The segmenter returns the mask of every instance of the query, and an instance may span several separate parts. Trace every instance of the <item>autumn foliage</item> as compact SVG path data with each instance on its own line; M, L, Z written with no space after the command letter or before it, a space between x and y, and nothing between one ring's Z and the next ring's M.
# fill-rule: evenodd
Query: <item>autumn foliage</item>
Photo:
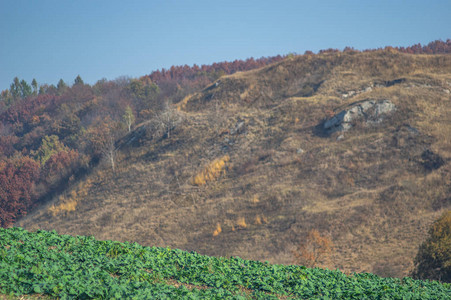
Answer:
M446 282L451 282L451 209L442 215L438 220L434 222L429 231L429 236L425 242L421 245L420 245L418 253L415 259L415 264L414 277L421 279L425 279L438 280Z
M327 237L322 235L316 229L312 229L308 234L304 241L300 243L300 244L292 253L294 257L294 263L296 264L303 265L309 267L315 267L318 263L324 259L328 258L331 253L334 246L331 240Z
M12 224L16 218L25 215L28 209L31 207L34 194L34 184L39 177L39 173L40 169L39 164L30 158L26 157L20 157L7 162L1 166L0 173L0 226L6 227Z

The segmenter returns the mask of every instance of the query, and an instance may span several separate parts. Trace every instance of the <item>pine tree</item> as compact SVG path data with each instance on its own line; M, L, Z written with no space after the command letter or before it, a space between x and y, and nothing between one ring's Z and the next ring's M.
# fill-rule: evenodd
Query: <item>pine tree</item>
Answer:
M20 90L21 98L25 98L31 95L32 93L32 89L30 85L23 79L20 82Z
M58 95L62 95L65 91L67 89L67 85L66 84L63 80L64 79L60 79L57 84L57 91Z
M75 79L74 81L74 85L83 85L84 83L81 77L80 76L79 74Z
M33 88L33 95L37 95L38 91L38 84L35 78L34 77L31 84Z

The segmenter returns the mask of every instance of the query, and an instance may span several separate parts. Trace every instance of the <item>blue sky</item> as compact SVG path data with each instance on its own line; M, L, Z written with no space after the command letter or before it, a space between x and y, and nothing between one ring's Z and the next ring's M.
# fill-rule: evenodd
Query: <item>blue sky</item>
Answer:
M321 49L350 46L360 50L388 46L407 46L418 43L426 44L434 40L451 38L451 0L380 0L368 1L364 0L260 1L168 0L129 1L103 0L0 0L0 90L8 88L15 76L30 82L34 78L40 83L56 84L60 77L70 85L78 74L88 83L92 84L101 78L114 79L120 76L138 77L159 69L177 65L209 64L215 62L291 53L303 53L307 50L317 51Z

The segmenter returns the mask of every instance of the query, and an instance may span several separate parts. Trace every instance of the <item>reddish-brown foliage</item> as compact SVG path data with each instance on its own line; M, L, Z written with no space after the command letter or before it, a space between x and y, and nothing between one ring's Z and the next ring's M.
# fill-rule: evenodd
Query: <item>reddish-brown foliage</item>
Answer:
M439 40L434 41L429 43L429 44L422 46L421 44L417 44L409 47L402 47L394 48L401 52L412 54L442 54L451 53L451 39L447 39L446 42Z
M43 94L35 97L30 97L19 102L12 106L1 115L0 114L0 118L3 122L7 122L11 124L18 123L28 123L33 124L32 120L34 116L34 118L44 111L53 110L60 101L59 97L52 95Z
M46 162L42 170L42 178L47 184L51 186L58 182L69 174L75 167L79 157L78 151L74 150L69 150L67 151L61 151L52 155Z
M15 144L18 143L19 139L17 136L13 135L9 135L5 136L0 136L0 156L4 155L5 156L9 157L10 156L16 151L14 147Z
M190 81L195 80L201 77L207 76L220 77L217 75L232 74L236 72L249 70L265 66L265 65L282 60L282 56L278 55L273 57L264 57L257 59L251 58L244 60L236 60L232 62L228 62L214 63L210 65L201 65L203 66L194 65L191 67L187 65L181 66L173 66L168 70L164 69L152 72L148 77L154 82L158 84L163 81L169 80L180 81Z
M39 164L30 158L26 157L23 157L6 163L0 171L0 226L5 227L10 225L18 217L26 214L27 209L32 205L33 187L35 181L39 175Z
M319 261L324 259L328 257L331 253L334 246L331 240L327 237L323 236L315 229L309 231L308 235L304 241L292 252L294 257L294 263L302 265L309 267L315 267Z

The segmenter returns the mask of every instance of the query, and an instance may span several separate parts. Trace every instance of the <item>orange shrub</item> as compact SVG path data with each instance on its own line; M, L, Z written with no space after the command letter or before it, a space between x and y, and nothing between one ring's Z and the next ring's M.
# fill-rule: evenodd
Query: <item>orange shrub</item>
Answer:
M215 231L214 230L213 235L214 237L219 235L222 231L221 225L218 223L217 223Z
M213 161L192 179L192 184L199 186L206 184L207 182L216 180L220 175L225 173L225 168L226 164L230 159L229 155L226 155L222 157Z
M247 226L246 221L245 223L245 218L243 217L239 217L241 218L238 218L237 222L237 226L241 228L246 228Z

